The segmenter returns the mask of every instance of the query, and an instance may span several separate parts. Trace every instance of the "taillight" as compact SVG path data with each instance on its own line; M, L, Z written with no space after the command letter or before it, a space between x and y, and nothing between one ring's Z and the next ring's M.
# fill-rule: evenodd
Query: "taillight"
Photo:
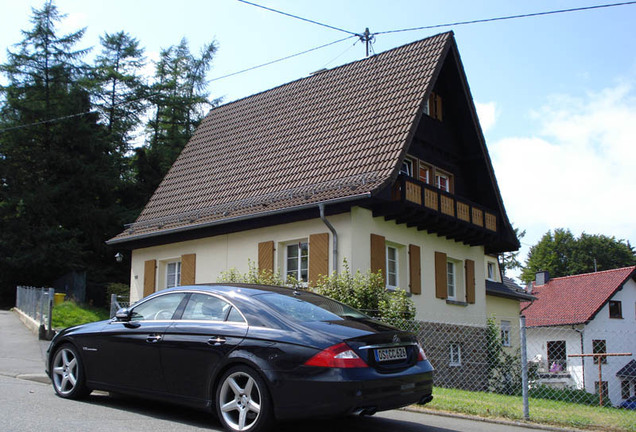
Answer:
M427 359L426 355L423 349L419 343L418 342L417 346L419 350L418 354L417 361L423 361Z
M306 366L311 366L337 368L364 368L369 366L344 342L327 348L315 355L306 362L305 363Z

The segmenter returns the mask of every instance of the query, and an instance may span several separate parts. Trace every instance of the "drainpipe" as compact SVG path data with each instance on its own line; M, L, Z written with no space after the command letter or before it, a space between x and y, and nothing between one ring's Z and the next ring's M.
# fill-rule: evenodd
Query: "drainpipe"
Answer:
M333 272L337 275L338 263L338 236L336 231L332 224L326 219L325 214L325 207L323 203L321 203L318 205L320 212L320 217L323 222L328 228L332 232L333 238Z

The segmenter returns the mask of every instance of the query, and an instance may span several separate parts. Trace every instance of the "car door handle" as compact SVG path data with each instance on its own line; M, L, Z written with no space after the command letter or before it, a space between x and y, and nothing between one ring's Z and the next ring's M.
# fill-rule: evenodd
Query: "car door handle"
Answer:
M218 336L217 337L213 337L211 338L207 341L208 345L217 346L223 345L226 341L226 339L222 337Z
M149 335L146 340L146 342L151 343L155 343L159 342L162 338L162 336L158 335Z

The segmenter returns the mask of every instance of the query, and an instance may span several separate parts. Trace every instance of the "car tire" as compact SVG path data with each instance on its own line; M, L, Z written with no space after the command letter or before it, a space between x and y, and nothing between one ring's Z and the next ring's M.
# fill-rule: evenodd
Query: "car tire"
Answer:
M243 365L233 367L226 371L221 378L217 387L215 400L218 419L227 430L233 432L264 432L270 430L274 423L274 418L271 400L265 381L254 369Z
M70 399L79 399L89 395L90 391L86 386L82 359L79 355L75 347L69 344L64 344L56 349L50 368L53 387L58 396Z

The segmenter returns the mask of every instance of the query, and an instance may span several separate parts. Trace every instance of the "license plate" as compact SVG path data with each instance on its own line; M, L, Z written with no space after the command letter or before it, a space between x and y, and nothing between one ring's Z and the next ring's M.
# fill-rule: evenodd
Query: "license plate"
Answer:
M384 362L398 360L403 360L407 359L407 352L405 347L396 347L392 348L375 349L375 357L376 361L380 362Z

